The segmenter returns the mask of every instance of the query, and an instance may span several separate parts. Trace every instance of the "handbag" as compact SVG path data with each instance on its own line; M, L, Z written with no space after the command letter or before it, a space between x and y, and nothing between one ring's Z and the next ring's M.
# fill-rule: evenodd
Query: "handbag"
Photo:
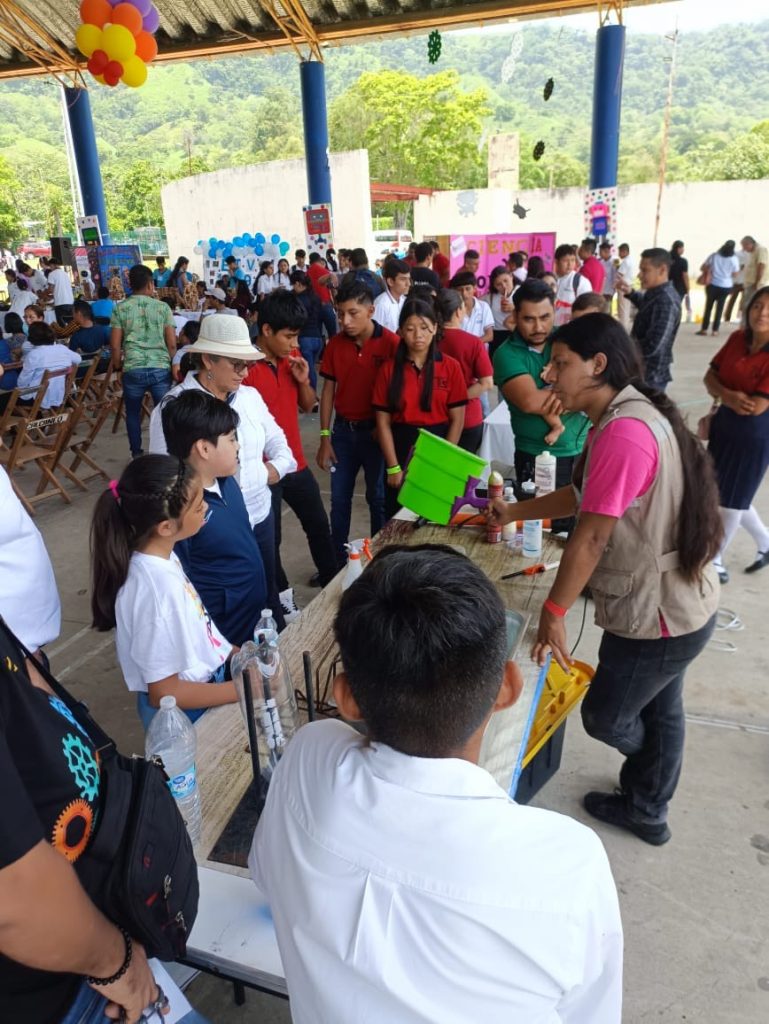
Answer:
M720 402L714 401L708 413L699 419L697 426L697 437L703 441L708 441L710 436L710 429L713 418L720 406Z
M697 285L706 287L710 285L712 280L712 270L709 262L706 262L703 266L700 274L696 280Z
M92 718L85 704L74 699L45 667L14 637L25 657L31 660L52 690L84 728L97 749L101 775L101 805L94 834L84 856L78 864L78 876L93 901L110 920L121 926L145 948L148 957L171 961L185 955L187 938L197 915L199 895L198 873L192 843L169 786L161 758L128 757L119 753L114 742Z

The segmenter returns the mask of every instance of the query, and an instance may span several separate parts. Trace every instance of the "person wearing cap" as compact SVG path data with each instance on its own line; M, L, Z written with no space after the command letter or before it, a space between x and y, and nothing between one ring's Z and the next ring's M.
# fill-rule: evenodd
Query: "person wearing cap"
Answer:
M237 315L237 311L226 306L227 296L225 291L219 287L206 290L206 306L204 312L228 315Z
M127 433L132 458L142 454L141 410L145 392L150 392L155 408L172 384L171 363L176 350L176 333L172 312L168 305L155 297L152 271L141 263L131 267L128 274L131 296L114 307L110 322L110 347L114 366L123 370L122 379Z
M203 318L198 339L189 349L192 368L183 381L167 392L166 401L191 388L202 389L229 403L239 415L237 438L240 448L240 467L239 480L249 517L249 521L262 555L270 606L280 628L284 623L276 586L275 531L270 486L298 468L284 433L271 414L256 388L241 386L251 364L265 356L250 343L247 323L239 317L213 313ZM150 452L165 453L167 449L162 420L162 407L156 406L150 419Z

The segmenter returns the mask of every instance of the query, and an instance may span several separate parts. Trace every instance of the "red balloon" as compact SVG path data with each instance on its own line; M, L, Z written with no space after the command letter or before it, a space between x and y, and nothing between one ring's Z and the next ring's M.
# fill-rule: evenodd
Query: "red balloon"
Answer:
M112 60L107 64L103 74L108 84L115 84L122 77L124 70L123 66L120 62ZM115 83L111 83L110 79L115 79Z
M102 50L95 50L89 60L87 65L88 69L94 76L103 74L109 63L109 58L106 52Z
M118 77L110 76L105 72L103 77L106 85L113 87L117 86L119 79Z

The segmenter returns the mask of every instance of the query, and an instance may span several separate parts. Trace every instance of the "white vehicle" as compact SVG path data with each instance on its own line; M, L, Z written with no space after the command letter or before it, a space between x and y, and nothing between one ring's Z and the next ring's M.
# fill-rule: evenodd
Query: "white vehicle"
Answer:
M374 258L380 259L392 254L396 255L401 258L406 255L409 246L413 240L412 233L405 229L393 229L374 231L373 236L373 246Z

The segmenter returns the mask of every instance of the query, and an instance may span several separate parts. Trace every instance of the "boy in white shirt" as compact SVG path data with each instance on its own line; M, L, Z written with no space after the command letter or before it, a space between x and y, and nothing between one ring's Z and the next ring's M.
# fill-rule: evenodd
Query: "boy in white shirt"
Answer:
M410 266L405 261L389 256L385 261L382 273L385 283L385 290L374 300L374 320L382 326L398 334L400 312L406 300L406 296L411 286Z

